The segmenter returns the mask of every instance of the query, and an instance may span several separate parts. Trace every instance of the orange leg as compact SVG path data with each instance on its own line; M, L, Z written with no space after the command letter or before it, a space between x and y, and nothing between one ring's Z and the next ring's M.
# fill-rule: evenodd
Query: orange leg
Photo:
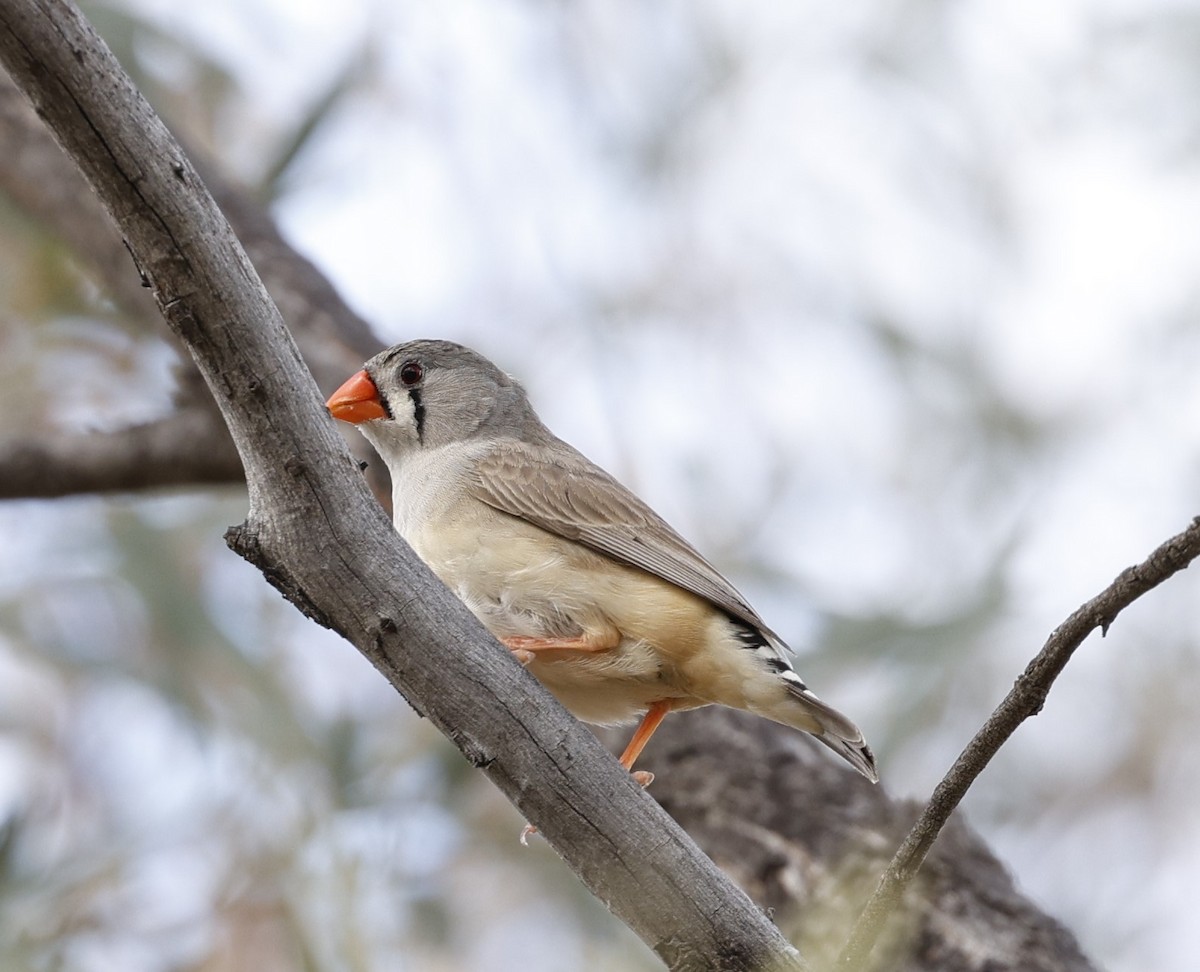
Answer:
M589 632L579 636L560 638L545 638L521 636L510 636L499 639L523 665L528 665L536 656L536 652L551 650L567 650L587 652L607 651L615 648L620 644L621 636L617 629L612 629Z
M648 786L653 780L653 774L645 771L633 772L632 766L660 724L673 707L673 700L663 699L651 704L620 758L621 765L625 767L643 787Z

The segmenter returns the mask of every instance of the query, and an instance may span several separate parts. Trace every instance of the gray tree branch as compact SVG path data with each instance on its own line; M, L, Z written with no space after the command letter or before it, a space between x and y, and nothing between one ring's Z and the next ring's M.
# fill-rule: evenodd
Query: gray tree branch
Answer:
M240 483L243 479L242 465L215 408L200 402L177 410L160 420L106 434L62 434L0 442L0 499L57 497L92 492L127 491L161 487Z
M1098 627L1104 634L1123 609L1200 557L1200 516L1190 526L1155 549L1143 563L1126 569L1104 591L1080 607L1058 628L1016 681L1013 688L965 748L937 788L881 878L838 960L838 968L855 970L864 968L872 949L954 809L986 765L1022 722L1040 712L1052 685L1078 647Z
M344 634L515 803L587 885L673 969L801 968L797 954L773 926L605 752L591 734L564 711L433 576L403 543L365 487L323 407L313 380L246 255L188 160L77 9L61 0L10 0L0 7L0 58L115 218L168 323L196 361L229 427L246 471L251 506L246 523L230 531L230 545L261 567L269 580L310 617Z

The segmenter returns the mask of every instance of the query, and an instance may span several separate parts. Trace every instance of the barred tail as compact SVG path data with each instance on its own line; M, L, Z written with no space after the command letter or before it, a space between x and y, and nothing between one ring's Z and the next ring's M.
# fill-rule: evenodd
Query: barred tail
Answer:
M753 679L759 690L749 695L740 706L772 720L808 732L844 759L871 782L879 782L874 756L858 727L846 717L812 693L788 660L784 643L768 630L734 620L732 624L733 634L739 647L750 653L771 675L766 682ZM785 691L779 692L780 682Z

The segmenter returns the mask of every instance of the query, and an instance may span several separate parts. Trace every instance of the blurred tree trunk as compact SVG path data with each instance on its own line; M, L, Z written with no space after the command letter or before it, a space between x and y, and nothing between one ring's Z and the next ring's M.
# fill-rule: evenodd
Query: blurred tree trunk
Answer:
M916 802L889 799L885 782L875 787L831 761L811 741L786 728L736 711L707 709L665 721L644 761L647 768L659 774L651 792L713 859L773 917L816 968L827 968L836 956L860 908L921 808ZM960 970L1094 970L1072 934L1020 893L1003 865L959 817L944 830L901 911L893 916L873 958L872 968L892 972L950 972Z

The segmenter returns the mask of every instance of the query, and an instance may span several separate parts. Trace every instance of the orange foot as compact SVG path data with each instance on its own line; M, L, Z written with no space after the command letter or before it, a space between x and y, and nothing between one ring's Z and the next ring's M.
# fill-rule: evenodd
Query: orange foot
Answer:
M535 659L537 652L551 650L567 650L587 652L608 651L620 645L621 635L615 628L584 632L584 635L562 638L544 638L524 636L508 636L500 639L522 665L527 665Z

